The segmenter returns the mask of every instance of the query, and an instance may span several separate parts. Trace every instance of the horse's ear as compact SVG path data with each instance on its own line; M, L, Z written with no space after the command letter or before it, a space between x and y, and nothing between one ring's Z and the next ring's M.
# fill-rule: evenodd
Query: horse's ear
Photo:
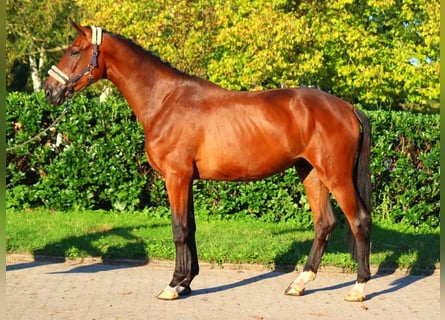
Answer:
M70 18L69 17L69 21L71 25L75 30L76 28L77 33L80 35L86 36L86 34L83 29L83 27L76 23Z

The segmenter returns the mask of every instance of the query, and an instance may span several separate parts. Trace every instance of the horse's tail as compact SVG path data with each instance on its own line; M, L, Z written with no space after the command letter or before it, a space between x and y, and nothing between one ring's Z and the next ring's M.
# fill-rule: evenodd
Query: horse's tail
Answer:
M361 133L361 137L359 145L358 153L355 164L354 173L354 181L355 187L364 207L367 211L368 214L371 214L372 206L372 190L370 174L370 157L371 135L371 125L367 116L360 110L354 107L353 111L360 123L362 128ZM348 223L347 225L349 249L353 258L356 259L355 244L355 240L350 229Z
M370 213L372 209L372 190L370 172L370 157L371 135L371 125L369 120L363 112L356 108L354 108L354 113L360 122L362 127L361 138L360 144L355 166L354 178L355 186L364 205L368 212Z

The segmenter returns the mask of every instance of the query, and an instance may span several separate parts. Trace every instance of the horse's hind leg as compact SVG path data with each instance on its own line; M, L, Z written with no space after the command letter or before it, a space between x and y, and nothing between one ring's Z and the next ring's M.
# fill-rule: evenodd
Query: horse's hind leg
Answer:
M370 247L371 215L364 206L351 181L350 183L344 182L332 188L331 190L347 219L351 231L355 241L354 255L358 265L357 278L357 282L349 293L345 298L346 301L350 301L359 302L365 300L364 285L370 278L370 269L369 265Z
M308 259L300 276L293 282L289 285L284 294L298 296L303 295L306 283L315 279L320 262L331 233L335 226L335 217L332 210L331 202L329 198L329 192L325 185L319 179L316 169L302 159L296 167L300 178L303 182L312 212L315 231L315 236L311 250Z

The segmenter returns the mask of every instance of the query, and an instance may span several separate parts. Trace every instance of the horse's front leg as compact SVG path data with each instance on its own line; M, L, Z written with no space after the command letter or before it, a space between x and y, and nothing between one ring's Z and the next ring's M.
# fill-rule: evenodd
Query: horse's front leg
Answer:
M192 179L176 176L171 176L166 178L166 185L172 212L172 222L173 236L176 248L176 262L173 277L170 283L158 296L159 299L168 300L172 300L177 299L179 295L186 295L191 293L190 283L199 272L199 268L195 238L196 225L194 216L192 186Z

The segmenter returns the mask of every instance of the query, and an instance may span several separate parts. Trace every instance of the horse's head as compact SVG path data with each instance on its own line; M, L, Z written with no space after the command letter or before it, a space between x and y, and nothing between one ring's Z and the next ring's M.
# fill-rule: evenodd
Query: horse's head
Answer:
M71 25L76 29L78 34L57 65L52 67L48 73L50 76L47 80L44 88L46 97L48 102L55 105L61 105L64 101L66 97L71 97L73 93L78 91L99 80L103 76L105 68L102 57L99 54L100 45L102 44L102 29L94 27L83 27L71 21Z

